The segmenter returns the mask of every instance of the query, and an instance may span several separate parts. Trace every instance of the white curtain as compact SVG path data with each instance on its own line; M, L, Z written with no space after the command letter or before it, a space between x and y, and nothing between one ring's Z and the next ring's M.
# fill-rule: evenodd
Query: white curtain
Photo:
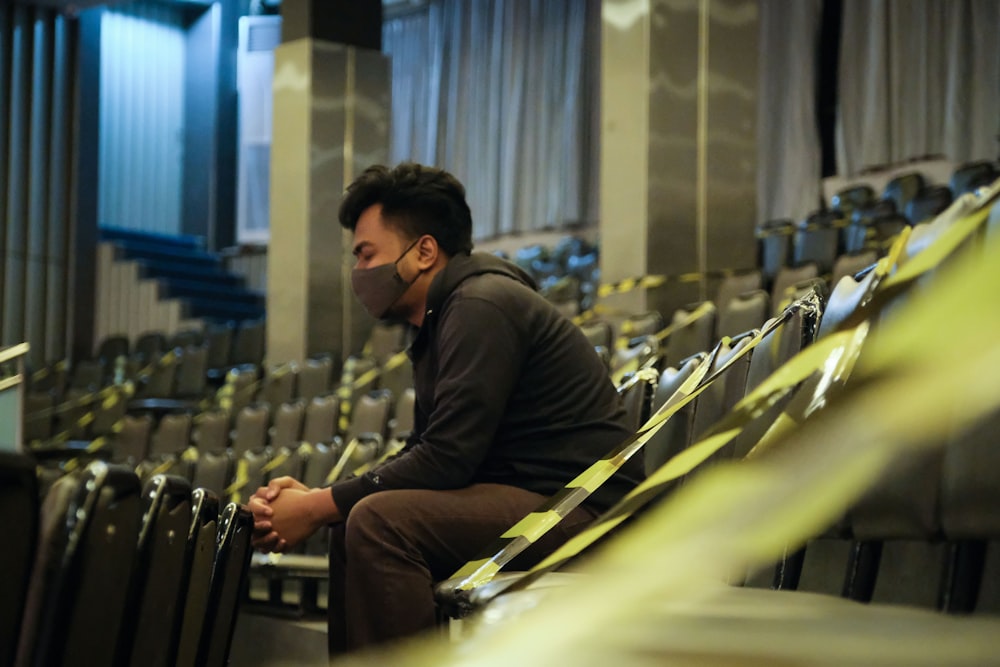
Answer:
M423 11L384 22L383 51L392 58L392 101L391 162L411 160L446 168L464 182L474 219L475 238L596 222L597 210L600 0L553 2L546 0L435 0Z
M758 116L757 215L759 221L781 218L801 219L818 207L820 202L821 151L816 112L816 84L817 52L822 6L821 0L760 0L760 42Z
M997 135L1000 118L1000 3L995 0L845 0L839 78L840 82L837 133L837 161L839 174L851 175L871 166L886 164L920 156L940 154L955 162L998 157Z

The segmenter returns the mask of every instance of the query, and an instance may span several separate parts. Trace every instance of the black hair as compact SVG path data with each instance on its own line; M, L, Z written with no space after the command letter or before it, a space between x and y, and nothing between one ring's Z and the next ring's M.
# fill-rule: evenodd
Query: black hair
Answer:
M434 237L442 250L450 257L461 253L468 254L473 248L471 212L465 198L465 188L453 175L441 169L412 163L402 163L393 168L382 165L370 166L349 186L339 209L338 218L342 226L353 231L362 213L374 204L381 204L383 220L412 239L426 234Z

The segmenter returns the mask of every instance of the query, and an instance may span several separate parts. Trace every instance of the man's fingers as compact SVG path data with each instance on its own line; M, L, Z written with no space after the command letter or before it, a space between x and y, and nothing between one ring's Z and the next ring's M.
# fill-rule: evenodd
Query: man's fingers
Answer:
M262 537L253 537L251 541L253 546L257 549L265 552L276 551L278 546L285 541L280 539L276 532L271 531Z
M292 488L300 490L305 490L308 488L301 482L290 476L282 476L270 481L264 494L264 498L268 501L274 500L283 489Z
M271 533L273 527L271 522L267 520L262 520L260 521L255 521L254 526L254 534L262 536Z
M254 514L255 518L262 517L269 517L273 516L273 509L265 499L254 496L249 501L247 504L249 510Z
M291 477L283 476L270 481L264 493L264 498L269 501L275 499L279 494L282 489L290 487L294 481Z

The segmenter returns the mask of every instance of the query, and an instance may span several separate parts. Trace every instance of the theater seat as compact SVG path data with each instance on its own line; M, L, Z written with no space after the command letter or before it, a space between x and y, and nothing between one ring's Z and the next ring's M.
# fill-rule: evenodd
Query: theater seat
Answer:
M112 665L127 600L128 586L133 568L141 518L140 487L138 477L128 468L97 461L91 463L83 470L63 476L49 490L41 509L39 548L32 573L19 644L17 664L46 666L79 664L82 655L88 664Z
M337 433L337 425L339 414L339 402L335 395L315 396L308 403L305 413L302 436L302 440L313 445L331 441Z
M755 289L736 295L726 303L721 305L718 315L717 337L731 336L760 327L767 318L770 310L770 298L767 292L761 289Z
M235 503L228 503L221 513L219 521L218 550L213 568L207 608L200 638L197 663L209 667L220 667L227 663L238 612L241 591L246 580L252 548L250 543L253 526L253 515Z
M189 565L185 557L187 535L190 529L192 511L190 483L183 478L165 475L156 475L146 483L143 492L143 517L129 589L129 594L117 651L117 664L128 665L173 666L171 654L175 650L178 613L183 602L181 582L187 581Z
M212 573L216 552L216 542L219 531L219 498L215 493L203 488L195 488L191 494L191 521L186 534L185 547L185 569L188 574L187 579L180 582L181 596L173 651L176 665L195 665L203 626L205 622L211 588Z
M0 552L0 577L3 593L0 597L0 658L0 664L7 665L13 664L29 581L35 554L38 529L39 493L34 462L26 456L10 452L0 452L0 514L8 520L9 536Z

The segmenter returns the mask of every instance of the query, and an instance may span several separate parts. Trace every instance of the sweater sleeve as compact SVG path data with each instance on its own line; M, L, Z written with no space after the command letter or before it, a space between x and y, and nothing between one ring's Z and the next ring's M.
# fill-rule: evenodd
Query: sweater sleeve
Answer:
M496 304L480 298L456 296L448 305L438 325L437 336L438 373L434 391L433 405L426 409L427 423L418 442L405 453L359 477L335 483L332 487L333 498L344 517L363 496L381 490L415 488L436 489L453 489L468 485L486 456L505 411L510 396L519 378L525 355L522 337L511 318Z

